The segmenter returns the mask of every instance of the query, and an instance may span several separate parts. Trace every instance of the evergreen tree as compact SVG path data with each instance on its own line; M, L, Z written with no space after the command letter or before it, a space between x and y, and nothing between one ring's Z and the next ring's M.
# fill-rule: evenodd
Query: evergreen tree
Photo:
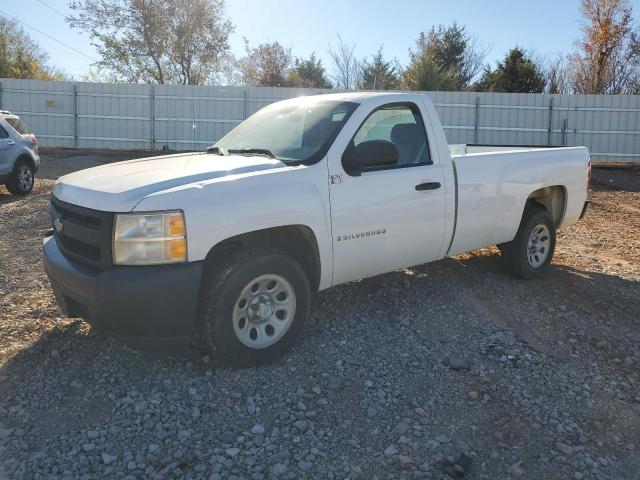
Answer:
M371 61L365 60L362 67L361 76L358 87L361 89L376 90L389 90L398 89L400 84L399 69L394 62L385 60L382 51L382 47L380 47L376 54L372 56Z
M468 88L472 79L479 73L485 53L476 44L475 40L467 34L465 27L454 24L448 27L432 27L428 34L422 32L416 41L415 50L410 50L410 62L404 74L403 84L405 88L415 90L462 90Z
M502 62L498 62L495 69L488 67L485 68L481 79L476 85L476 90L481 91L506 92L509 93L539 93L543 92L546 84L545 76L543 68L534 61L523 49L517 47L510 50Z
M322 64L321 60L316 58L315 53L312 53L308 59L304 59L296 58L293 67L289 73L289 84L292 86L296 86L312 88L333 88L326 76L326 71Z

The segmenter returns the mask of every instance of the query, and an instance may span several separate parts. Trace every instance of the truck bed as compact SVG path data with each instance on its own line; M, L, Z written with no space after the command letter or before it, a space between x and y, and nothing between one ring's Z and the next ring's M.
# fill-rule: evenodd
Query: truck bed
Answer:
M483 152L452 155L456 182L456 208L455 229L448 255L472 250L481 246L489 246L510 241L515 237L526 201L532 192L545 187L557 187L563 198L562 208L558 213L557 227L567 226L578 221L586 198L587 168L589 160L588 150L584 147L541 148L525 147L485 147ZM466 151L475 150L475 146L467 146Z

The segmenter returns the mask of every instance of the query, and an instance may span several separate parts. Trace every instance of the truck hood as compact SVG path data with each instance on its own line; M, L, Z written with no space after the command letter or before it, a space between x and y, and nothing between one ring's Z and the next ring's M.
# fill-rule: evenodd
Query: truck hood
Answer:
M103 165L79 171L60 177L53 188L53 195L61 201L97 210L117 212L129 212L148 195L176 187L208 181L219 177L249 173L285 167L285 163L262 156L221 156L211 153L187 153L145 158Z

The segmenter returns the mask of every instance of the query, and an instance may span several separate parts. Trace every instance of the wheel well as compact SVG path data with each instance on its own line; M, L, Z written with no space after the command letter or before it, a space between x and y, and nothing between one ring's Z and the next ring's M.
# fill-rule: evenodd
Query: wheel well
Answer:
M34 171L35 169L35 163L33 159L28 155L23 153L17 157L15 162L14 164L14 168L15 170L15 165L17 165L19 161L23 160L27 162L31 167Z
M277 249L295 258L303 268L307 274L313 291L317 291L320 281L321 268L319 251L315 235L309 227L302 225L288 225L249 232L223 240L210 249L205 259L206 271L214 268L222 259L238 250L254 247Z
M566 191L565 187L557 185L557 186L544 187L531 193L527 199L526 206L538 206L546 210L552 218L552 219L556 228L561 224L564 215L566 204Z

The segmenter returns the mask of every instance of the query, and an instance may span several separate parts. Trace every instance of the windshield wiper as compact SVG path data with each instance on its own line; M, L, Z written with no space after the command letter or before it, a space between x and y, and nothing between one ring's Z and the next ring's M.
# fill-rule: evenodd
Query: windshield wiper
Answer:
M209 146L211 147L207 147L206 151L209 152L213 153L217 153L218 155L223 156L224 155L224 151L220 147L216 146Z
M271 151L267 149L257 148L244 148L242 149L229 149L226 153L241 154L247 154L264 155L274 159L278 159Z

